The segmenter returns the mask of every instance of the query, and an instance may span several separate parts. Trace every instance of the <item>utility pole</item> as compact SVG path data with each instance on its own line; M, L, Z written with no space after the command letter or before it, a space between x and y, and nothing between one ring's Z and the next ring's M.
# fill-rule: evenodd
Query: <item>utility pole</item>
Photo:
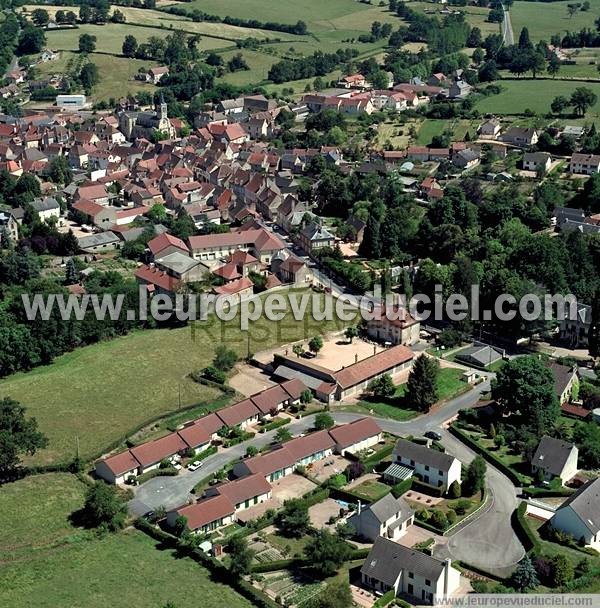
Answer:
M180 411L181 407L181 384L179 381L178 386L178 408Z

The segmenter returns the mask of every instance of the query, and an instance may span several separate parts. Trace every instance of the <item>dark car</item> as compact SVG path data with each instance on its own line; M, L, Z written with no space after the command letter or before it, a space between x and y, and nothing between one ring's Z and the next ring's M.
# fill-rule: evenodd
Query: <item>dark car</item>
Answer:
M442 438L441 434L435 431L429 430L431 431L427 431L424 435L425 437L433 440L440 441Z

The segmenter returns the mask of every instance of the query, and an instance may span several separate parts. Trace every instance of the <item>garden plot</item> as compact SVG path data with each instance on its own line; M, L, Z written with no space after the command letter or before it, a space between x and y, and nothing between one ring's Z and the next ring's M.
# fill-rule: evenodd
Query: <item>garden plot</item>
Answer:
M268 595L283 605L288 606L302 606L319 593L323 587L323 583L301 574L288 571L278 571L267 575L266 574L263 589Z

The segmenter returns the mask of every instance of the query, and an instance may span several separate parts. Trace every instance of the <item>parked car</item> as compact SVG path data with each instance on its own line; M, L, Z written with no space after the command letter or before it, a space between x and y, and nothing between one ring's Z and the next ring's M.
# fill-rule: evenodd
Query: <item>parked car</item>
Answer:
M173 463L173 467L176 471L180 471L183 468L181 464L177 463L175 463L174 465Z
M435 431L430 430L425 433L424 434L425 437L433 440L440 441L442 438L441 434Z
M195 461L191 463L190 463L187 465L187 469L190 471L195 471L201 467L203 463L200 461Z

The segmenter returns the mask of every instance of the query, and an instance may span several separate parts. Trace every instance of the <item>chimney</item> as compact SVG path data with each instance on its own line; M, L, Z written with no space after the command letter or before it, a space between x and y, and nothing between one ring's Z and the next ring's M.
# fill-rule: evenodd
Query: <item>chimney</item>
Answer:
M357 511L358 515L360 515L362 511L362 504L360 499L358 500Z
M355 357L355 363L359 362L358 361L358 355L356 352Z

